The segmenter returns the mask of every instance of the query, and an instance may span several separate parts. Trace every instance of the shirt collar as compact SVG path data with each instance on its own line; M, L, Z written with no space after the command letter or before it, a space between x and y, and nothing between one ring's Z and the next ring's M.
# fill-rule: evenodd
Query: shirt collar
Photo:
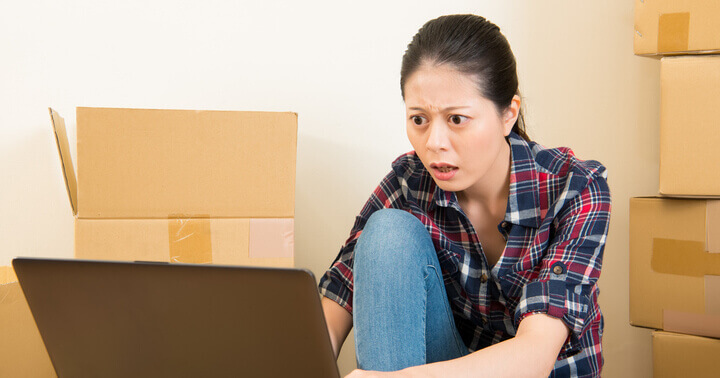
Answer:
M528 142L511 130L507 140L511 148L511 166L509 196L504 220L514 224L535 228L539 227L541 220L540 207L538 195L538 177L531 148ZM442 207L452 207L460 211L460 207L455 192L445 191L434 184L433 200L429 204L430 210L436 205Z
M538 228L541 222L541 212L539 198L539 191L538 176L534 156L530 144L520 136L511 131L507 139L511 148L511 165L509 194L506 212L505 221L527 227Z
M438 186L433 183L435 188L433 196L433 200L430 204L431 209L435 205L442 207L456 207L452 205L459 205L455 192L445 191Z

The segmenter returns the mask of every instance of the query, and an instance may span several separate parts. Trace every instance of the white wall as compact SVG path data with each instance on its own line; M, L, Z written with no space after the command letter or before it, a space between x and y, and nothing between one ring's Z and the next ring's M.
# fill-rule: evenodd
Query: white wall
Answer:
M613 198L613 214L601 281L601 307L606 317L604 377L651 376L650 333L628 326L628 197L657 193L659 73L658 61L632 56L633 1L449 1L441 2L418 1L274 1L111 1L76 0L63 2L51 1L4 2L0 9L0 174L6 178L0 189L0 264L8 264L15 255L72 257L72 219L46 108L51 105L65 117L74 141L74 107L79 106L296 111L299 115L296 203L296 265L312 269L318 277L332 261L369 193L388 170L394 157L411 149L404 132L404 110L399 91L400 58L414 33L426 20L448 13L476 13L487 17L501 27L516 53L530 134L542 144L571 146L581 158L600 160L608 167ZM340 360L343 373L354 367L352 343L346 344Z

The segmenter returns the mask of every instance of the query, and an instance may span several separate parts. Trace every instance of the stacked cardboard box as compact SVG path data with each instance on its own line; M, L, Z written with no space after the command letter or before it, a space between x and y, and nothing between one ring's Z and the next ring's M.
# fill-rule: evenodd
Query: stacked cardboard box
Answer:
M69 152L69 145L63 119L55 112L51 113L69 196L75 218L75 257L88 259L133 260L291 267L294 261L293 244L294 195L297 117L294 113L90 108L77 108L77 181Z
M653 362L654 376L658 378L695 377L718 377L718 364L717 360L720 355L720 340L716 339L658 331L653 331Z
M720 52L720 35L717 31L717 26L720 22L720 3L715 0L696 0L688 1L666 0L635 0L635 23L634 50L635 54L645 56L703 54Z
M631 199L630 208L630 321L632 325L720 338L720 200L647 197Z
M720 156L715 152L720 140L717 121L720 117L720 57L711 53L720 53L720 33L716 32L720 18L720 3L713 0L682 2L667 0L637 0L635 11L635 54L660 58L661 74L660 156L659 196L632 198L630 205L630 321L631 325L671 331L653 333L654 366L655 376L715 376L717 370L713 369L720 336L720 170ZM693 363L693 374L682 368Z

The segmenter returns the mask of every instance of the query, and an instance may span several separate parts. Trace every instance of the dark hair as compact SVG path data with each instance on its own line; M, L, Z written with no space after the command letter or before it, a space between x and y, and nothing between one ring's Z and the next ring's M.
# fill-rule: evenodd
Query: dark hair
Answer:
M404 88L407 80L422 64L436 65L447 64L461 72L475 77L480 93L493 102L499 111L505 110L510 105L514 95L519 95L515 58L507 40L496 25L479 16L478 15L447 15L429 21L422 26L408 46L402 60L401 73L401 91L403 99L405 98ZM526 140L530 140L526 132L522 110L512 130Z

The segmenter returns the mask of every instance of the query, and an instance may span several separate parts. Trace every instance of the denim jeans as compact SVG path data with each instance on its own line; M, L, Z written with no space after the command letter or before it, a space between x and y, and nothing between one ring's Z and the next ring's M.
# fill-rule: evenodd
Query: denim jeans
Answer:
M353 302L353 317L357 363L359 368L364 370L393 371L412 366L458 358L469 353L456 328L448 301L436 252L427 229L416 217L405 211L394 209L384 209L375 212L368 220L355 247L353 274L354 283Z

